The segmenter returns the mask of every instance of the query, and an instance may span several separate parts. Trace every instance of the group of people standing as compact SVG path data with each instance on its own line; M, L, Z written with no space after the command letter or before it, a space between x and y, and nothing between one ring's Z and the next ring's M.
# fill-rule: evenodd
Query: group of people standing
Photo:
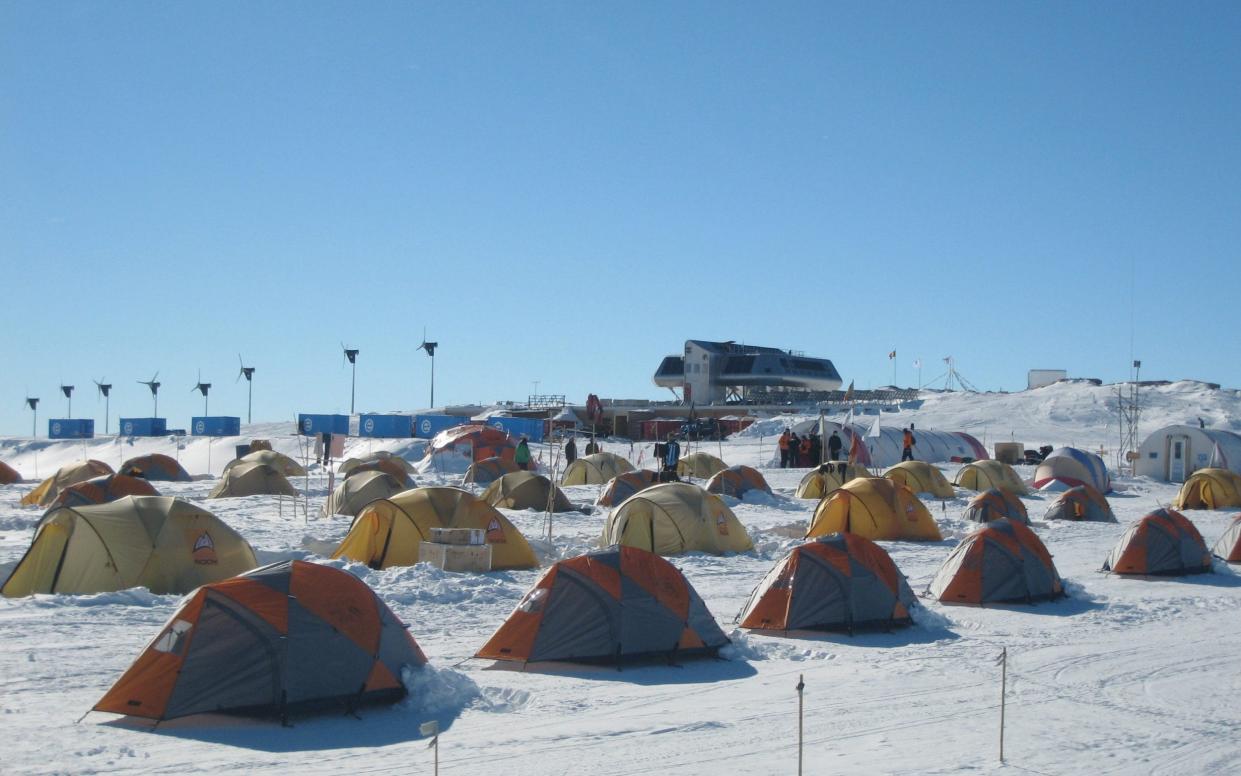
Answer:
M806 468L819 465L823 460L822 439L813 431L801 436L787 427L779 438L780 468ZM827 440L828 452L828 460L834 461L839 460L843 444L837 431L833 431Z

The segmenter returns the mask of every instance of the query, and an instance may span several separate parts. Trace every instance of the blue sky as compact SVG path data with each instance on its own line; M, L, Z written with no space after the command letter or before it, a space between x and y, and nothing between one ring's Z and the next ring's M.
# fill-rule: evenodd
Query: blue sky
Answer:
M289 419L295 412L349 410L349 372L341 367L340 341L359 347L358 410L381 411L426 406L430 363L417 348L424 326L438 342L436 403L522 399L535 388L568 396L659 397L649 375L688 338L743 340L827 357L861 387L890 383L894 348L899 384L941 373L945 355L980 389L1021 389L1029 367L1113 380L1128 376L1131 336L1146 378L1198 378L1241 387L1237 294L1241 237L1241 6L1231 3L775 3L324 3L7 2L0 5L0 259L8 292L0 309L8 365L0 377L0 434L29 434L25 392L42 397L41 418L64 414L59 382L79 385L73 415L103 417L91 378L116 383L111 416L150 414L149 393L134 381L161 372L161 411L175 427L201 411L195 375L214 383L212 414L245 414L245 383L235 384L238 351L256 366L255 420Z

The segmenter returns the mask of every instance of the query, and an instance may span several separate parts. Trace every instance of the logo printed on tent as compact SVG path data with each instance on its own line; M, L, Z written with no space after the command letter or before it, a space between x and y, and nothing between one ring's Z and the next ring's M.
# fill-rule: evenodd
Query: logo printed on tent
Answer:
M729 534L727 523L723 515L718 515L716 519L717 528L718 534L726 536Z
M486 539L488 543L506 543L506 538L504 532L500 524L496 519L492 518L486 529Z
M204 530L193 544L192 554L195 564L200 565L214 565L218 564L218 558L215 551L215 545L209 533Z

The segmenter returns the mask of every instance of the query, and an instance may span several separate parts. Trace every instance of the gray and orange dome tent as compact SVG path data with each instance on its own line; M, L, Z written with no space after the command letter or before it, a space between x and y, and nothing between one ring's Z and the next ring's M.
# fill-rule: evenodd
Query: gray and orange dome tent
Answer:
M1026 495L1029 489L1010 465L1001 461L989 459L967 463L957 473L954 483L957 487L980 492L995 488L1017 495Z
M463 483L472 483L482 485L488 485L506 474L522 471L513 460L500 457L491 457L472 463L464 475Z
M553 661L618 663L641 658L713 655L729 641L695 590L677 568L657 555L634 547L612 546L559 562L550 567L478 653L477 658L526 662Z
M1010 518L1027 526L1030 522L1026 508L1022 501L1010 491L992 488L975 495L967 505L963 515L964 519L978 523L985 523L1004 518Z
M805 537L812 538L838 532L849 532L874 540L941 541L942 537L937 525L925 506L909 488L889 479L872 477L854 479L834 491L818 504Z
M124 462L118 472L128 476L138 477L151 481L189 482L192 478L179 462L171 457L160 453L152 453L147 455L137 456L129 459Z
M1103 566L1103 570L1118 574L1149 576L1177 576L1212 572L1212 557L1201 535L1191 521L1175 510L1161 508L1130 524L1112 550Z
M425 665L427 659L404 625L367 585L343 570L292 559L200 587L172 616L168 623L92 710L163 720L201 713L223 712L284 717L290 712L325 707L351 708L363 702L396 701L407 693L401 679L403 668Z
M31 545L0 589L7 598L43 593L92 594L142 586L157 594L184 594L205 583L215 582L258 566L253 549L236 531L207 511L180 499L158 496L129 496L100 505L53 507L40 519Z
M761 473L752 467L741 465L736 465L720 471L713 475L707 482L705 487L708 492L735 497L742 500L746 493L752 491L762 492L770 495L773 491Z
M545 511L550 507L553 512L564 512L573 511L574 507L565 494L545 476L529 471L520 471L506 474L492 483L480 497L493 507L516 510L534 509L540 511Z
M561 484L568 486L574 485L603 484L617 476L633 471L634 467L628 460L614 453L598 452L578 458L567 467L561 478Z
M82 506L108 503L127 496L159 496L157 489L146 480L121 474L114 474L98 477L63 488L51 506Z
M952 498L955 494L954 489L937 467L925 462L913 460L901 462L885 471L884 477L900 484L907 486L916 494L927 493L937 498L943 499Z
M1232 521L1224 532L1212 547L1212 553L1229 563L1241 563L1241 515L1237 515Z
M1195 471L1183 484L1173 505L1175 509L1203 509L1210 510L1234 507L1241 507L1241 475L1226 469L1214 468L1206 468Z
M928 589L928 594L943 603L980 605L990 603L1029 603L1042 600L1052 600L1065 595L1062 581L1049 552L1035 533L1023 524L1008 518L1002 518L983 525L964 538L953 550L937 572Z
M613 506L618 505L637 492L658 484L658 473L647 469L639 469L615 476L609 481L596 500L596 504L600 506Z
M812 499L820 499L853 479L873 476L864 465L840 461L825 463L811 470L802 478L795 492L795 498Z
M53 502L63 488L101 476L113 474L113 469L107 464L101 461L90 459L61 467L55 474L41 482L36 488L22 497L21 506L48 506Z
M332 555L332 559L345 558L367 564L375 569L413 565L419 562L421 542L431 540L431 528L472 528L484 531L486 543L492 546L492 570L535 568L538 562L528 542L518 529L496 509L467 491L450 487L420 487L368 503L356 516L347 535Z
M461 445L470 444L472 451L472 463L493 457L515 460L516 445L511 436L503 430L491 426L475 424L463 424L446 429L440 432L432 439L429 450L432 455L456 448Z
M774 566L752 594L738 619L742 628L773 631L882 629L911 624L910 610L915 604L915 598L904 576L881 546L856 534L834 533L795 547Z
M1047 510L1044 520L1055 520L1060 519L1105 522L1117 522L1109 502L1101 493L1090 485L1082 484L1069 489L1061 493Z
M21 475L14 469L4 462L0 462L0 485L16 484L22 481Z
M663 555L674 555L689 551L700 551L715 554L730 552L744 552L754 547L744 527L720 497L690 483L664 483L640 491L612 510L605 524L601 546L624 545L636 547Z

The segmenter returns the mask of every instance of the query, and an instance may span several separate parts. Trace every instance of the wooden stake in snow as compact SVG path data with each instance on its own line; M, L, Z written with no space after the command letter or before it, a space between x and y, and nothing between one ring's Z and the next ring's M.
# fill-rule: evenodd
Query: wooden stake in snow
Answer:
M797 770L798 776L802 776L803 770L803 707L804 675L799 675L799 681L796 687L798 695L798 768Z
M1006 684L1007 650L1005 646L1002 651L999 661L1002 667L1000 718L999 753L999 759L1002 764L1004 761L1004 736L1005 720Z
M428 747L433 749L434 775L438 776L438 743L439 727L437 721L421 723L420 730L421 735L431 735L433 739L429 742Z

